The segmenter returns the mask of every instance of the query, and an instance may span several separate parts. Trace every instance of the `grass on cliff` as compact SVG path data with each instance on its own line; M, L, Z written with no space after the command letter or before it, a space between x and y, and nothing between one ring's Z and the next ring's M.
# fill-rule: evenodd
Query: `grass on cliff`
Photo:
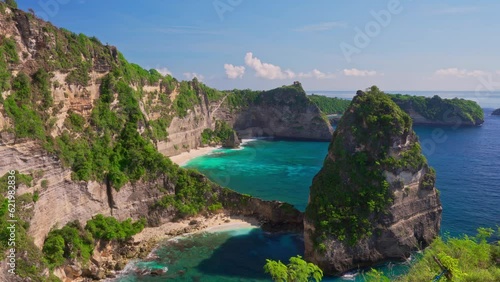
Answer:
M436 95L431 98L422 96L415 96L398 94L390 95L390 96L393 101L405 110L412 108L426 118L432 121L438 121L457 124L458 126L461 121L474 123L484 120L484 113L480 106L474 101L456 98L450 99L443 99Z
M327 97L325 96L312 94L312 95L307 96L313 103L317 105L324 114L342 114L346 111L349 106L351 102L351 101L339 98L333 97Z
M408 150L402 153L398 159L392 158L389 154L389 149L396 138L406 139L410 134L414 134L411 129L412 123L410 117L399 108L389 97L374 86L366 92L356 96L340 122L329 147L329 154L335 157L335 162L328 157L324 162L322 170L314 178L310 191L310 202L306 210L306 217L312 221L316 229L314 237L317 250L324 251L326 247L322 242L329 236L353 245L361 239L370 236L375 231L373 225L393 201L393 197L390 191L390 185L385 179L383 174L385 170L396 173L403 168L414 172L426 165L426 160L422 155L420 147L416 144Z
M450 270L452 277L452 281L470 281L493 282L500 281L500 241L495 242L491 242L491 237L493 234L493 229L489 228L479 228L477 235L472 237L465 235L461 238L451 238L446 236L443 238L438 238L429 246L412 266L407 274L395 279L395 281L404 282L424 282L431 281L443 271L435 261L434 257L438 258L445 267ZM373 270L364 275L367 282L391 281L380 271ZM438 281L451 281L444 276ZM500 237L500 228L498 234Z

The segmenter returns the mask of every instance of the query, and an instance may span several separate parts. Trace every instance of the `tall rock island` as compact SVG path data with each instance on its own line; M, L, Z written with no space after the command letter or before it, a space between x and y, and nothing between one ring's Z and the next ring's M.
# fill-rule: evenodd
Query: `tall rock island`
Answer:
M304 220L305 254L307 259L319 265L326 274L336 274L360 267L372 265L377 262L389 259L404 259L413 250L427 246L439 233L442 209L438 192L435 187L435 171L429 167L425 158L422 154L418 139L412 128L412 121L409 115L404 112L386 95L374 86L366 92L358 91L351 104L341 120L330 144L328 154L321 170L314 178L310 191L309 202Z

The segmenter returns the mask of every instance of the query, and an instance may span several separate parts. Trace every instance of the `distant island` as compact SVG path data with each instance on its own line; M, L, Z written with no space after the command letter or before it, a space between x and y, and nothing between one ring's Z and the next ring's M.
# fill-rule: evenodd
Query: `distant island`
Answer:
M500 115L500 108L498 109L497 109L491 113L493 114L491 115Z
M476 126L481 125L484 121L484 113L481 107L474 101L456 98L450 99L444 99L436 95L432 97L416 96L404 94L387 94L396 104L412 118L414 125L439 125L456 126L454 125ZM337 122L352 101L312 94L309 97L320 109L324 114L328 115L332 123Z

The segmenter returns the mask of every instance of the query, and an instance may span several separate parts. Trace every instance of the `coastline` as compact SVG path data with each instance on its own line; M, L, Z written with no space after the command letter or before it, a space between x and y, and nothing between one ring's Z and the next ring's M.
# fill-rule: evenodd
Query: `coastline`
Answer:
M209 146L207 147L199 147L195 149L192 149L187 152L184 152L180 154L173 156L169 157L172 162L180 166L184 165L192 159L205 155L206 155L217 149L221 149L223 147L221 146Z
M156 227L147 227L139 233L133 236L133 241L136 243L151 241L158 242L165 239L170 239L179 236L184 236L200 232L217 232L233 230L237 229L256 228L260 227L259 221L254 218L239 216L232 216L223 212L209 217L199 216L187 219L177 222L168 222Z
M224 148L219 145L216 146L199 147L195 149L192 149L187 152L183 152L177 155L169 156L170 160L174 163L182 167L182 166L186 165L189 161L195 158L210 154L215 150L222 149ZM244 145L250 142L255 141L261 139L269 139L267 138L251 138L247 139L241 139L241 143L239 148L235 148L232 150L239 150L243 149Z

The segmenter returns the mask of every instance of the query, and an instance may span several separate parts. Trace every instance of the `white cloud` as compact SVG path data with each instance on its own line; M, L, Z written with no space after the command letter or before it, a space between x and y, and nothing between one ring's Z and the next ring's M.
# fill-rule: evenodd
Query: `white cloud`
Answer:
M308 78L325 79L335 78L337 76L333 73L324 73L316 69L313 70L313 71L306 73L300 73L299 72L298 77L303 78Z
M488 75L491 73L485 71L477 70L468 71L465 69L451 68L448 68L444 69L440 69L435 72L435 75L440 76L453 76L461 78L466 77L479 77Z
M256 76L271 80L280 79L288 79L293 78L296 76L294 72L288 69L284 71L278 66L272 64L266 63L262 63L260 59L254 57L252 52L248 52L245 57L245 64L252 69L256 71Z
M235 66L231 64L224 64L224 67L227 77L231 79L242 78L245 72L245 67L243 66Z
M305 32L322 31L331 30L335 28L343 28L347 27L347 24L343 22L325 22L321 23L309 25L306 25L296 29L293 30L296 31L301 32Z
M346 76L354 76L358 77L373 76L377 75L377 71L361 70L354 68L351 69L345 69L343 70L343 74Z
M192 80L195 76L198 80L202 81L204 78L204 76L200 74L194 72L190 73L192 72L187 72L183 73L184 77L188 80Z
M162 68L156 68L157 71L164 76L168 75L172 75L172 73L168 68L164 67Z

